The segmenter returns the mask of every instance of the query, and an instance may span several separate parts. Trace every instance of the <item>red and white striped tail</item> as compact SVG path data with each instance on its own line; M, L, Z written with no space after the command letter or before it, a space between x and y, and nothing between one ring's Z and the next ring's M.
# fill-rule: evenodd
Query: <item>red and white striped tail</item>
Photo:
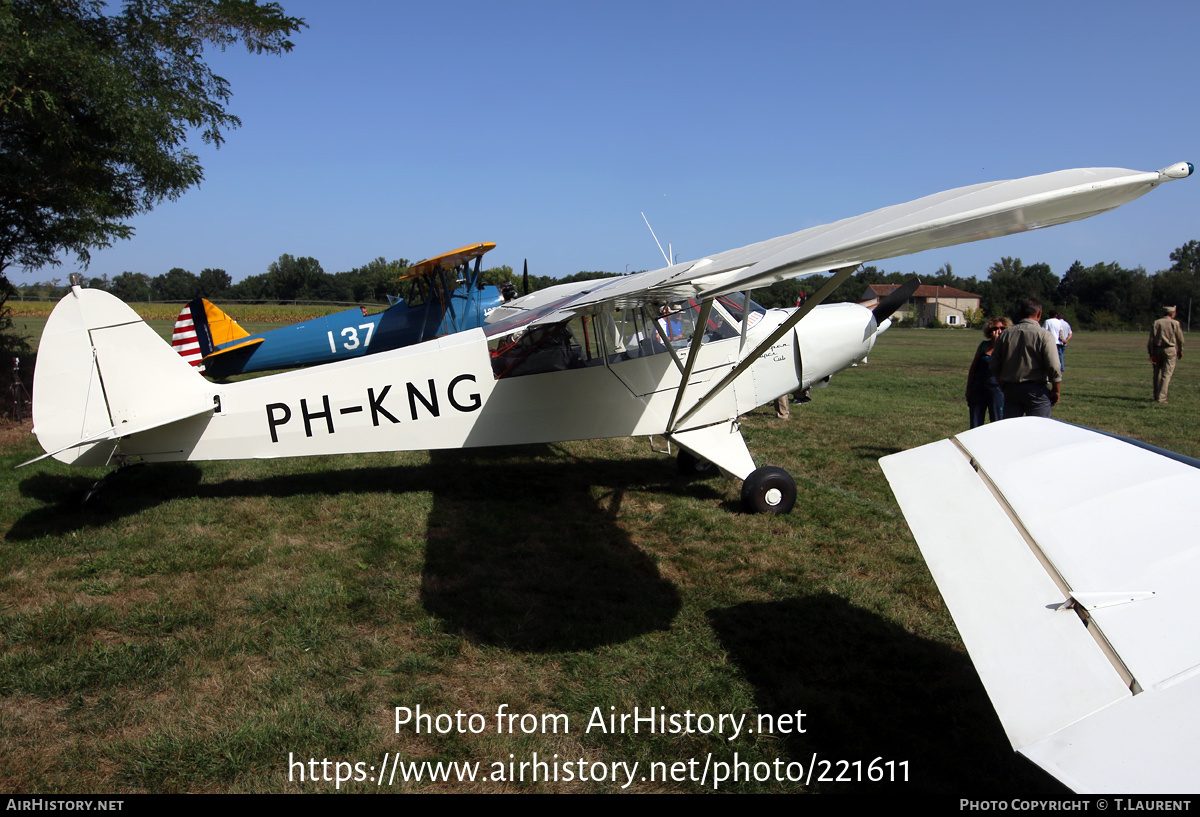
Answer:
M189 303L180 313L174 327L171 343L176 352L199 371L204 373L205 367L201 361L203 357L194 325L192 313Z

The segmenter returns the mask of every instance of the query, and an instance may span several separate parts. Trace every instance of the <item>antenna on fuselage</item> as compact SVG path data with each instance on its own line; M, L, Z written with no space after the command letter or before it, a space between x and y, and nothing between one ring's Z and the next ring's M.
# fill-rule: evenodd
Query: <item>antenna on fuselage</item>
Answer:
M657 245L666 262L668 267L672 265L671 259L668 253L664 251L657 237L643 212L640 212Z

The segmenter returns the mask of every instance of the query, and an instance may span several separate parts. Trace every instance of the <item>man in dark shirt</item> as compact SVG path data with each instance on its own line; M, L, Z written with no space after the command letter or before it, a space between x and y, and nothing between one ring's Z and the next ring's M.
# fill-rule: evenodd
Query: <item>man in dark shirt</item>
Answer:
M1030 297L1019 302L1017 311L1018 323L1006 330L997 338L989 367L1002 386L1005 398L1004 417L1034 416L1051 417L1051 408L1059 402L1062 378L1055 337L1040 326L1042 307L1039 301Z

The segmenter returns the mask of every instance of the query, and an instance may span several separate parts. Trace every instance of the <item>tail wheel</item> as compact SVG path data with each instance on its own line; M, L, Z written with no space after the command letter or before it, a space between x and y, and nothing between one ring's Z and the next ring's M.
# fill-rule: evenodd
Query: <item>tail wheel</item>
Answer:
M681 448L677 456L677 463L680 473L686 476L704 477L713 476L719 474L719 469L714 463L700 458Z
M794 506L797 494L795 483L790 474L782 468L771 466L755 469L744 481L742 488L742 502L748 513L760 513L783 514L790 512Z

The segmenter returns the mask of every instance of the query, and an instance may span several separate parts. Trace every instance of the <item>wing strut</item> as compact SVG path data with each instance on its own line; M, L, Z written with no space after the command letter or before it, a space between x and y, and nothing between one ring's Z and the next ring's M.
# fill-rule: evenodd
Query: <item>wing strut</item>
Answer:
M457 284L459 268L455 267L449 272L440 268L438 278L442 285L442 291L444 294L445 312L449 313L452 327L456 330L458 322L458 316L453 301L453 294ZM454 275L453 281L449 276Z
M652 318L650 322L660 334L664 346L670 355L673 362L682 375L684 371L684 364L681 362L675 349L671 344L669 330L669 321L664 320L660 323L662 316L658 317L654 317L643 306L643 312L644 316Z
M750 301L751 290L747 289L742 291L743 304L742 311L741 330L738 351L740 354L746 345L749 329Z
M689 381L691 372L698 357L698 352L702 344L704 335L707 328L707 323L713 304L714 298L709 298L702 302L700 310L695 326L686 364L683 369L681 382L679 386L667 425L668 428L672 428Z
M773 332L749 353L744 356L740 363L683 415L675 425L670 427L673 432L677 429L707 404L755 362L760 355L789 331L837 288L858 268L858 264L836 269L818 292L801 306Z

